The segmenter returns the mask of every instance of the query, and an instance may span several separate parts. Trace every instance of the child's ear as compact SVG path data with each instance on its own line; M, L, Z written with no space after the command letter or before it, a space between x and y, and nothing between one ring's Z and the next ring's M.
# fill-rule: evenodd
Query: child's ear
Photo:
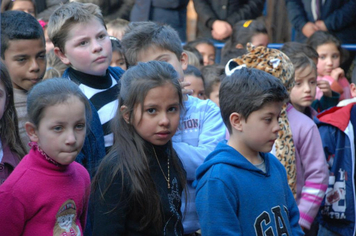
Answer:
M239 43L240 44L238 44L234 47L238 49L243 49L245 47L243 45Z
M186 70L188 65L188 55L184 52L182 52L180 60L182 67L183 70Z
M242 114L236 113L238 112L233 112L229 117L230 125L231 123L231 128L236 130L238 131L242 131L242 119L243 119L241 115Z
M27 134L32 142L38 142L38 138L35 125L29 122L26 122L25 125L25 129Z
M129 124L130 124L130 116L128 110L127 112L127 107L124 105L123 104L120 108L120 112L123 113L123 117L126 123Z
M67 65L70 65L70 61L69 60L66 56L65 53L63 53L59 47L54 47L54 51L55 55L59 57L62 62Z
M353 83L350 84L351 95L353 98L356 97L356 85Z

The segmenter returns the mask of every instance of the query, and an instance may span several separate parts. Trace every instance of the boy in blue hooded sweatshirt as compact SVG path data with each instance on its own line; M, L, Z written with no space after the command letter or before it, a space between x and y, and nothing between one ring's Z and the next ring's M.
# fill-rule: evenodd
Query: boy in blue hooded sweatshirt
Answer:
M255 69L241 68L222 81L219 95L221 112L224 122L230 132L230 140L219 143L215 150L206 159L204 163L197 169L196 196L196 206L203 235L304 235L298 223L299 217L299 212L292 193L288 185L285 168L272 154L268 153L272 148L274 142L277 138L280 128L278 121L283 104L288 98L288 92L280 81L268 73Z

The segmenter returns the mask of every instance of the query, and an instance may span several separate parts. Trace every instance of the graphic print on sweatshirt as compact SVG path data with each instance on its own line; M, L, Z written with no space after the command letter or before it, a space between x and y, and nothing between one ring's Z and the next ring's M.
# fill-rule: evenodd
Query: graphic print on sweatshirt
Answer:
M179 128L178 126L178 130L183 131L181 132L187 133L198 132L200 128L199 125L199 119L190 118L192 117L190 115L189 117L185 117L183 121L181 122Z
M325 205L321 207L321 214L328 217L332 219L347 219L345 214L346 210L346 182L348 177L346 169L339 168L338 173L330 173L329 180L329 184L325 196Z
M81 236L81 234L80 229L76 223L76 220L77 214L75 202L72 200L66 200L68 201L64 202L58 211L56 215L56 222L54 227L53 236Z
M288 222L288 219L284 219L283 217L282 210L280 206L276 206L271 209L272 215L269 212L265 211L263 212L256 218L254 226L256 235L261 236L268 235L289 236L288 228L287 227L286 222ZM285 212L288 217L288 210L284 205L283 207ZM274 233L274 229L278 231Z

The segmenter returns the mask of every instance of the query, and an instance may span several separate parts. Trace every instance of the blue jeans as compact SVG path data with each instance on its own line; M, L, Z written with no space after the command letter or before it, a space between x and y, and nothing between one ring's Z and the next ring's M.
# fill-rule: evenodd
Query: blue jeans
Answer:
M321 225L319 225L319 229L318 234L317 236L340 236L342 235L329 230Z

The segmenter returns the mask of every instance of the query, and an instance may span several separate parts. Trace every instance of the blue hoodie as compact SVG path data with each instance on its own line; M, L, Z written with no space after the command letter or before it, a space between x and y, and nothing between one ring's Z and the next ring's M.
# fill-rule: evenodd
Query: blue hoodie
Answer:
M291 235L295 236L304 234L298 223L299 217L299 212L292 193L288 186L286 173L285 169L282 165L272 154L266 153L260 153L266 165L266 173L254 166L235 149L227 145L226 141L222 141L216 148L206 159L203 165L200 166L197 171L196 193L196 206L203 235Z

